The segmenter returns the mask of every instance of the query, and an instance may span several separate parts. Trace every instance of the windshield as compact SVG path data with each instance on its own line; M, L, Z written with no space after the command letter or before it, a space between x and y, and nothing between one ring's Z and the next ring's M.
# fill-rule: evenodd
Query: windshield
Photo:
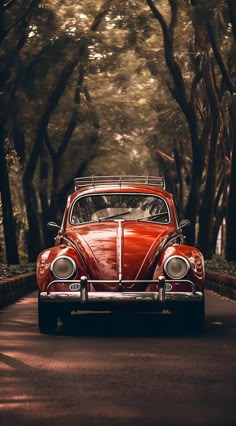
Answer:
M165 201L162 197L138 194L120 193L118 194L102 194L82 197L77 199L73 206L70 217L70 222L75 225L87 222L97 221L114 220L116 219L152 221L159 223L170 223L169 210Z

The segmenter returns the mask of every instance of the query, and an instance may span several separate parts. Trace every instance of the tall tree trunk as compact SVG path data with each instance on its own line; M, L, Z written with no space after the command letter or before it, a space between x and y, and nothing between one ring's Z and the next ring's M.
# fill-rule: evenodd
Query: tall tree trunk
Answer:
M203 168L204 159L204 155L200 147L198 138L196 132L196 125L194 119L194 126L191 132L191 121L189 121L191 137L192 145L192 161L191 182L189 194L185 210L185 217L190 221L191 225L185 232L187 241L187 243L191 245L195 245L196 225L199 208L200 194L200 190Z
M24 176L23 181L23 189L25 201L27 216L29 225L29 229L27 235L28 259L31 263L35 261L39 253L42 249L41 237L38 220L37 213L38 213L37 208L36 198L35 191L32 181L27 179Z
M154 4L152 0L146 0L146 1L154 16L159 22L163 33L164 49L165 61L173 81L172 87L169 87L171 94L178 104L185 116L189 130L192 148L192 174L190 191L185 212L186 218L190 219L191 225L186 234L188 244L195 244L195 228L199 205L199 194L201 179L203 168L203 159L204 157L201 151L201 147L200 140L198 136L197 121L196 115L194 107L193 99L188 99L185 83L180 66L175 57L174 50L174 38L173 40L174 31L177 21L178 2L174 0L169 0L171 11L171 16L170 23L168 24L159 10Z
M33 179L38 160L44 146L45 136L50 116L57 106L58 102L64 91L77 62L77 57L76 59L66 64L57 82L48 99L44 110L39 121L36 139L31 152L29 160L24 172L23 181L24 195L29 229L28 238L29 257L31 261L35 261L39 251L42 247L40 230L37 215L37 209L35 193L33 183Z
M224 175L221 182L219 186L218 192L216 196L214 209L217 214L215 214L216 220L214 225L213 234L213 238L212 243L213 253L217 252L216 251L217 241L218 235L220 230L223 225L223 221L226 216L226 208L228 199L227 190L227 184L228 180L227 175ZM225 251L225 241L221 241L221 253L222 255ZM224 234L224 229L222 232L223 236Z
M26 168L24 177L32 180L39 157L42 154L42 150L45 144L52 160L52 190L50 203L48 203L47 196L47 182L44 177L42 167L40 173L41 177L40 192L40 196L42 211L43 232L45 247L52 245L53 241L52 237L48 233L46 227L47 222L55 217L57 213L65 202L65 198L75 176L58 192L58 180L60 172L60 164L77 124L81 99L82 91L87 101L90 120L96 131L99 127L97 116L92 104L91 98L88 90L84 85L84 78L88 60L88 41L86 37L82 37L77 58L66 64L63 70L56 86L49 97L44 111L41 118L35 143L31 155L29 163ZM74 96L74 104L71 117L65 132L61 144L56 152L50 140L47 129L51 114L57 106L60 99L77 64L79 64L76 84ZM107 13L108 13L112 4L113 0L105 0L90 26L90 31L94 32L98 31L99 27ZM94 155L89 152L89 159L82 161L76 175L80 175Z
M215 218L214 213L214 208L216 189L216 177L217 155L217 143L222 134L222 124L219 101L214 85L214 81L213 77L209 51L206 51L204 57L203 74L209 106L210 106L212 126L210 138L210 148L208 162L206 184L199 216L199 232L198 245L205 257L209 258L213 254L212 250L214 223Z
M235 218L236 208L236 190L235 186L236 180L236 97L235 93L232 97L232 101L230 109L231 127L232 142L233 144L232 150L231 171L230 183L228 201L227 219L226 238L226 260L232 260L236 261L236 222Z
M13 213L11 197L8 170L6 160L4 145L4 138L3 131L0 127L0 170L1 174L0 179L0 187L2 208L3 222L4 234L6 250L6 256L8 264L18 264L19 262L16 234L16 227Z
M48 199L48 185L47 185L49 177L48 168L48 154L45 147L40 154L40 166L39 177L40 181L39 186L39 195L41 206L41 217L42 227L43 243L43 247L46 248L52 246L54 242L54 238L52 234L48 231L47 224L51 218L48 217L49 204Z
M231 22L233 35L236 43L236 4L235 0L227 0L228 7L230 20Z

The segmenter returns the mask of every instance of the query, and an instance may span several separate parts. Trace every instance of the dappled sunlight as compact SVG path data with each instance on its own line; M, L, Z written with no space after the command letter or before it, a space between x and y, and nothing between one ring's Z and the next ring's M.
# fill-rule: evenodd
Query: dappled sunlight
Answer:
M3 377L3 373L4 374L8 371L10 371L13 367L8 364L7 364L4 362L2 362L1 357L2 354L0 352L0 376Z
M5 343L1 342L1 349L6 348L22 347L25 348L26 346L27 341L31 340L34 336L35 338L35 333L31 332L23 332L19 333L13 332L11 333L7 331L3 332L1 332L1 335L4 340L5 338Z
M25 358L27 358L23 352L13 352L15 351L7 352L7 351L4 353L0 353L0 360L1 364L6 365L14 369L22 371L32 367L32 361L31 363L27 363ZM27 361L29 361L29 357L33 360L33 356L30 354ZM19 359L22 358L23 360Z
M37 300L36 298L32 296L33 297L28 296L28 297L23 298L19 301L16 303L20 303L26 305L31 304L29 305L33 304L37 304Z
M1 288L5 308L0 309L0 426L132 426L169 425L236 425L235 391L236 375L236 303L206 290L206 317L204 334L193 335L193 325L204 324L204 306L199 313L194 305L186 309L186 300L197 302L203 295L194 291L194 276L202 284L202 256L196 263L190 244L200 249L206 258L216 250L214 241L221 223L221 254L229 259L228 242L233 243L235 255L235 232L230 232L235 212L230 199L235 190L233 185L235 120L235 65L233 61L235 46L234 16L229 6L233 1L198 2L165 0L140 1L134 0L43 0L4 0L1 5L0 54L1 145L0 258L11 265L2 267L2 278L13 276L28 260L35 262L43 247L42 262L37 268L41 295L36 290L27 296L16 299L37 285L35 279L12 280ZM163 175L176 203L173 207L173 227L169 211L152 211L139 205L117 204L115 213L109 203L93 212L91 202L87 209L94 224L82 225L79 216L77 224L68 210L63 214L67 195L76 190L72 181L78 176L117 175ZM93 301L86 303L87 292L76 285L82 269L89 278L89 290L100 290L101 280L111 278L123 293L104 296L93 293ZM192 294L183 295L174 291L178 284L174 277L181 276L181 263L192 284ZM159 294L127 294L137 285L154 288L150 281L153 274L159 276L158 285ZM66 252L75 259L69 273L58 263L50 263L55 253ZM167 227L178 228L177 209L181 218L186 214L192 224L187 232L181 223L176 234L167 234ZM64 225L73 221L81 239L76 246ZM181 254L181 243L190 262L168 259L175 252ZM54 295L47 284L57 277L62 293ZM162 313L136 313L136 309L158 310ZM154 213L162 214L163 224L146 223L159 219ZM165 285L160 273L172 278ZM159 229L163 240L157 250ZM49 227L55 234L45 227L49 220L55 222ZM98 314L88 309L107 309ZM103 286L113 291L112 282ZM144 279L135 284L134 277ZM102 278L97 285L95 278ZM71 293L63 294L70 287Z
M97 0L96 2L92 1L87 1L87 8L85 9L83 2L65 1L67 2L62 1L52 0L46 0L44 3L44 7L52 8L55 14L57 22L58 27L66 33L71 36L75 36L77 34L81 34L82 31L88 31L94 16L104 2Z
M22 351L7 351L1 354L0 355L0 369L15 369L21 371L27 369L37 369L41 371L67 372L69 368L72 372L78 369L88 371L94 370L103 371L110 368L112 362L115 368L117 360L111 361L108 364L106 359L99 359L99 357L91 358L91 353L84 353L77 358L74 355L73 351L63 352L63 359L60 359L60 352L55 351L53 358L48 358L47 352L44 356L40 354L36 355L31 353L25 353L23 349Z
M22 324L26 325L27 324L30 326L34 326L34 325L37 321L36 317L31 317L30 313L28 316L28 318L26 314L26 317L19 320L13 320L6 323L7 327L8 327L8 331L7 330L3 330L3 334L9 331L9 333L11 333L11 329L13 329L12 333L16 334L14 335L20 335L17 333L21 333L18 330L20 326L21 327ZM27 333L26 334L27 336Z
M42 410L47 410L46 412L50 411L51 403L45 395L44 399L41 395L37 397L33 396L30 392L26 393L16 393L16 386L9 387L5 386L4 388L5 392L4 396L0 396L0 409L2 414L11 410L19 410L23 413L24 411L24 416L25 420L31 417L34 410L38 411Z
M24 332L19 331L19 328L23 325L28 325L31 327L33 327L37 322L37 317L30 316L32 315L30 314L26 315L22 318L17 320L17 319L6 322L7 329L3 330L4 335L5 334L8 333L19 337L20 333L24 334ZM26 337L29 332L30 332L29 329L25 335Z
M220 350L224 356L230 356L234 350L233 345L221 339L216 338L207 325L212 337L209 350L209 338L181 338L172 332L171 339L168 333L168 326L159 319L152 322L150 316L145 318L141 315L112 316L108 313L73 315L68 322L68 328L59 327L58 333L53 336L39 334L36 325L24 322L24 317L35 317L35 303L19 303L8 308L2 316L0 366L0 408L3 425L19 424L40 426L48 421L51 426L63 426L67 424L82 424L87 425L100 423L104 426L110 426L114 419L124 425L132 425L155 424L153 412L156 406L156 394L162 393L163 385L169 382L168 393L168 401L175 401L176 389L171 383L178 383L178 388L185 399L180 407L182 411L187 402L192 408L195 404L196 386L200 386L200 399L203 392L202 388L211 390L220 395L222 389L221 385L222 379L230 384L230 392L232 387L232 367L227 368L222 372L222 357L216 357L211 365L212 354ZM206 378L206 365L212 372L212 377ZM196 356L198 369L193 368L193 356ZM163 420L166 415L166 408L160 408ZM231 313L235 313L235 303L231 303ZM213 296L207 291L207 299ZM181 380L184 373L185 381ZM174 417L168 416L174 422ZM218 372L217 378L214 371Z
M24 413L24 418L27 419L27 417L32 418L32 414L28 412L30 406L30 411L39 410L43 408L44 409L48 406L49 409L50 407L50 402L47 403L45 408L45 402L41 401L41 399L36 400L27 395L26 395L24 400L15 401L10 398L6 401L0 402L0 407L2 411L7 410L7 411L19 408L27 410ZM47 414L44 414L43 417L47 418Z
M99 406L96 404L97 405L93 405L89 408L89 415L92 419L92 417L96 417L100 415L104 416L105 413L105 416L111 421L111 423L115 416L115 418L123 418L130 419L139 417L140 413L139 412L139 405L134 404L132 408L125 406L124 403L118 403L120 402L115 403L111 401L100 401ZM88 411L83 409L81 410L81 414L82 416L86 416L88 415Z

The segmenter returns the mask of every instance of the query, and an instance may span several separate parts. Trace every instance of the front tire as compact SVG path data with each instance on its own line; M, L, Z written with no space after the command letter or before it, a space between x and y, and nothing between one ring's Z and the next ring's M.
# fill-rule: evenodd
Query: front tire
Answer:
M191 334L198 335L202 334L204 332L205 324L205 309L204 300L200 302L193 302L185 303L180 306L173 311L173 317L174 323L179 330L190 332Z
M52 303L50 303L42 302L38 296L38 324L40 333L45 334L55 334L57 329L57 322L58 318L56 310Z
M204 301L202 302L196 303L190 304L187 315L188 317L187 319L190 331L194 334L201 334L204 332L205 324L205 310Z

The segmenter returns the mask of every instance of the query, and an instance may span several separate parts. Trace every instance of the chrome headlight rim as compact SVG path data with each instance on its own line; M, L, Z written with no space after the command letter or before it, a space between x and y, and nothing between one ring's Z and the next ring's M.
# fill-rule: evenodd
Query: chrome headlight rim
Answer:
M184 256L178 255L172 255L174 256L170 256L165 262L163 267L164 271L169 278L175 280L180 280L187 276L188 273L190 269L190 264L188 260ZM167 267L170 261L174 259L180 259L185 262L186 267L186 271L177 277L172 275L168 272L168 268Z
M66 256L63 255L56 257L53 261L50 266L50 271L54 278L61 280L65 280L73 278L75 275L77 270L77 266L74 260L74 259L69 256ZM53 269L56 262L61 259L65 259L70 261L72 265L72 273L68 274L67 276L62 277L56 274L54 270Z

